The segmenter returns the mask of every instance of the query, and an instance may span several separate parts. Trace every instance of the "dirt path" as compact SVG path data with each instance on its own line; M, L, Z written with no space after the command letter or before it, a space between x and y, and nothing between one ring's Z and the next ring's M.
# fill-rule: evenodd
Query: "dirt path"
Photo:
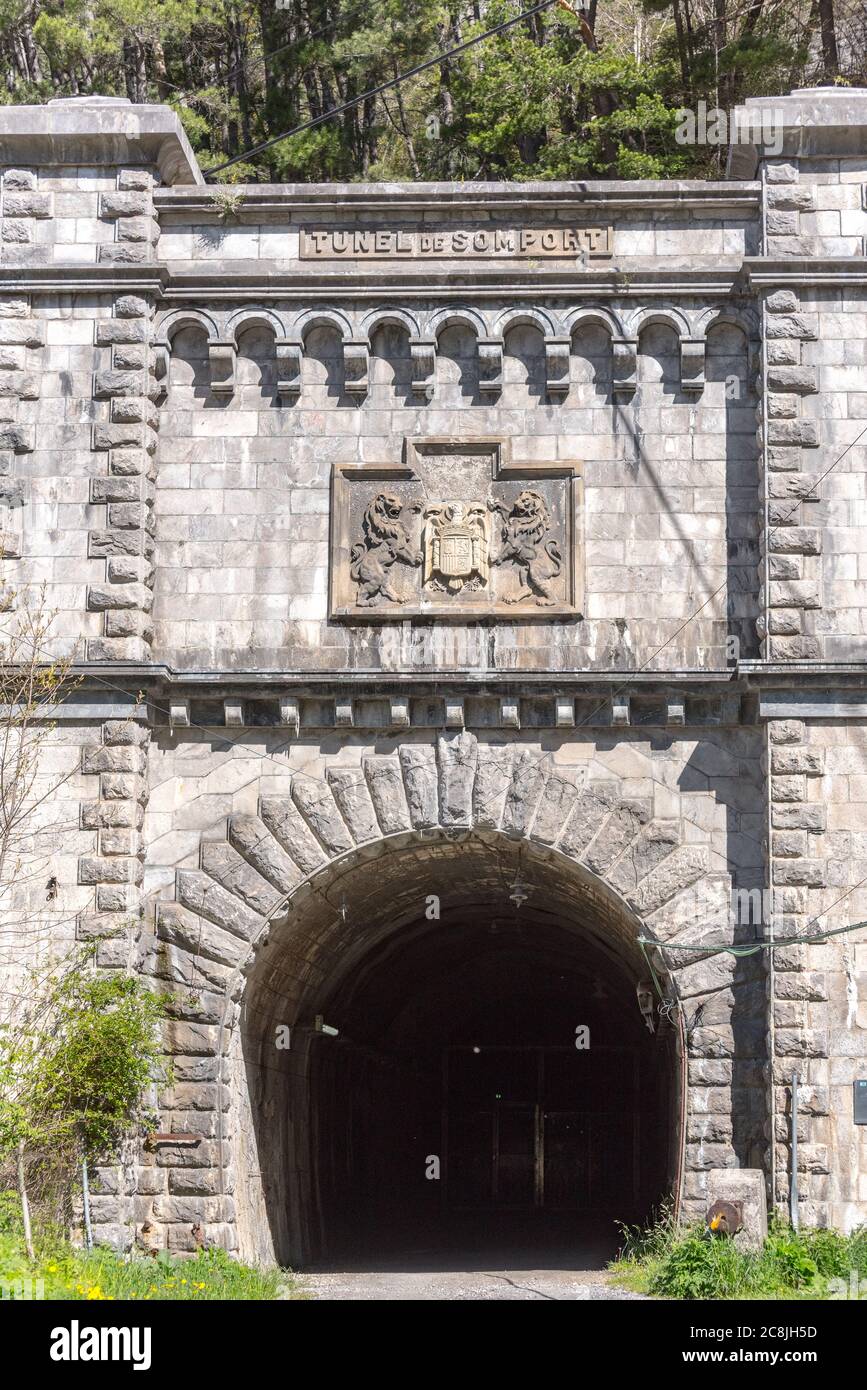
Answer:
M644 1298L615 1286L603 1272L582 1270L489 1270L408 1272L392 1271L308 1273L300 1276L315 1298L324 1300L403 1301L539 1300L550 1301L634 1300Z

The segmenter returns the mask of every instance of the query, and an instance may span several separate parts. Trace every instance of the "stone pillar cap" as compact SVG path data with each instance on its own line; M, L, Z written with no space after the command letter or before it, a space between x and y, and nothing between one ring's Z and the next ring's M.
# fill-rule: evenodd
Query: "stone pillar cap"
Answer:
M196 158L176 113L164 105L134 105L126 97L82 97L53 99L43 106L0 106L0 165L32 167L83 165L110 166L156 166L165 184L205 184Z
M730 178L747 179L753 178L761 158L862 158L867 168L867 89L829 85L794 90L786 96L751 98L730 113L730 145L727 172Z

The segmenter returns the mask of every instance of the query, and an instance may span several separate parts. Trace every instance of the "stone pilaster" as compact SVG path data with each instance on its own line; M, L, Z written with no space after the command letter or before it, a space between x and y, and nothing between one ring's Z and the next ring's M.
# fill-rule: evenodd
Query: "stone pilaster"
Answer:
M150 613L152 609L155 458L158 415L153 402L157 389L152 370L152 331L153 307L145 298L127 294L115 300L113 317L96 323L96 350L103 362L93 375L94 400L108 402L108 418L93 424L92 448L107 457L106 475L91 478L90 503L106 506L105 524L90 532L90 556L106 559L106 583L88 588L88 609L104 612L104 636L88 643L89 660L146 661L152 636Z
M6 170L0 181L0 263L7 265L26 263L31 265L46 262L50 254L48 245L39 241L39 222L52 218L53 209L51 192L39 191L37 170L16 168Z
M21 554L21 509L26 497L27 485L18 467L18 456L33 452L35 431L32 422L21 419L20 402L35 401L39 396L40 351L44 343L44 327L34 319L29 295L17 295L0 298L0 558L18 558Z
M829 1036L827 1010L827 983L823 972L816 968L815 948L802 944L775 946L771 963L774 1109L775 1189L778 1205L789 1202L792 1077L796 1071L799 1077L799 1198L806 1220L821 1220L827 1199ZM825 808L812 797L811 783L823 774L823 749L809 746L804 721L789 719L768 722L768 745L771 822L770 852L774 941L817 933L820 929L814 918L820 899L816 892L827 883L827 865L820 852L826 823Z

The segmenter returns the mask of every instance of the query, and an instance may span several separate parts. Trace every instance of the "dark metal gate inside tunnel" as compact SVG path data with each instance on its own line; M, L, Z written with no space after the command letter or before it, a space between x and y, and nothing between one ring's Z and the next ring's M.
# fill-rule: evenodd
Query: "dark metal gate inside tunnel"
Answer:
M629 1196L633 1208L640 1207L642 1186L641 1057L639 1048L598 1045L591 1056L589 1047L481 1047L477 1045L445 1049L443 1060L443 1150L446 1160L442 1178L442 1199L446 1210L502 1209L588 1212L617 1207Z

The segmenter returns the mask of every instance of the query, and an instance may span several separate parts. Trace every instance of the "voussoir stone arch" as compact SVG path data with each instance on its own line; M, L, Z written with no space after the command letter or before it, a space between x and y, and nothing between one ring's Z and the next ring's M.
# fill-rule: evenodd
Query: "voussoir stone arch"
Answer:
M334 308L322 309L317 308L306 310L298 314L291 320L289 336L294 336L304 341L308 333L317 328L329 328L337 332L344 341L355 337L355 329L349 318L339 310Z
M156 941L173 952L172 978L237 998L259 947L268 939L270 926L324 871L362 853L400 847L422 838L483 835L520 840L573 864L598 882L639 921L654 920L649 933L666 942L678 929L675 923L666 929L665 907L709 873L708 847L682 843L679 822L654 818L651 800L623 795L617 779L587 780L583 771L519 746L483 744L467 731L431 744L404 743L392 753L363 755L359 766L330 766L323 777L295 772L287 795L262 797L256 813L230 817L226 839L205 841L198 868L177 870L174 902L159 903L156 915Z
M675 307L668 307L664 309L651 308L640 311L634 315L631 322L630 331L631 336L640 337L648 328L660 325L671 329L681 341L692 336L689 322L685 314Z
M752 306L739 306L726 305L710 307L695 316L695 336L705 336L713 329L720 325L728 325L739 328L747 340L758 336L760 329L759 317Z
M566 332L572 336L585 325L593 325L604 328L612 338L619 338L627 336L625 326L617 314L611 310L600 306L591 305L570 310L564 317L564 325Z
M225 327L225 337L237 343L238 339L247 329L255 327L265 327L270 329L277 338L285 337L285 325L280 315L268 308L246 307L236 311L227 319Z
M538 308L522 307L504 310L496 320L495 333L500 336L505 336L514 328L522 326L533 326L544 336L556 336L562 332L561 323L550 312Z
M478 337L486 337L489 333L488 327L481 313L471 307L455 305L441 308L432 314L424 323L424 332L429 336L437 339L447 328L455 326L467 327Z
M184 329L195 328L203 332L210 342L217 341L221 336L215 319L206 311L198 309L177 309L166 314L156 325L155 341L158 345L162 344L170 347L175 335Z
M395 326L404 330L412 337L419 337L419 324L416 316L407 310L388 307L372 309L361 319L361 328L364 335L372 337L378 329L389 326Z

